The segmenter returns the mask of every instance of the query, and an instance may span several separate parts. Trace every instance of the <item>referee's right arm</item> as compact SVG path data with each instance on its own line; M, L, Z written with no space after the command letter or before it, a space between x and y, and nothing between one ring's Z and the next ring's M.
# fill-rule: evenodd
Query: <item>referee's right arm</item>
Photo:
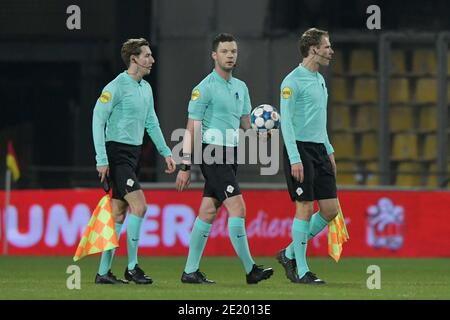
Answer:
M105 145L105 129L106 123L112 111L113 107L117 102L119 97L116 88L113 84L108 84L103 90L95 105L93 112L92 130L93 136L94 145L96 153L96 159L97 167L102 166L107 166L108 162Z
M297 149L295 133L293 123L293 113L295 106L295 88L293 84L285 81L281 87L280 103L281 121L281 128L285 145L287 150L291 166L292 165L301 162L301 158L299 153Z

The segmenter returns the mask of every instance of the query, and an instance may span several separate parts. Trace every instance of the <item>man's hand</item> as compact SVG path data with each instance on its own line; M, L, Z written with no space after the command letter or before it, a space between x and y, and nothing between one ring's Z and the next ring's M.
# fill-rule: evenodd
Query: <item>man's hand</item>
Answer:
M97 166L96 168L99 174L98 175L100 178L100 180L102 184L106 176L109 176L109 165L105 165L107 166Z
M303 183L304 176L303 171L303 166L301 162L300 163L296 163L291 165L291 174L294 178L296 180L300 182L301 183Z
M334 153L330 153L332 154L329 154L329 158L332 166L333 172L336 178L337 174L337 168L334 156Z
M165 171L165 172L169 174L173 173L176 169L176 164L172 157L173 156L167 156L169 157L165 157L165 160L167 168Z
M177 191L182 191L189 186L190 182L190 170L185 171L181 170L179 170L176 181L176 187Z

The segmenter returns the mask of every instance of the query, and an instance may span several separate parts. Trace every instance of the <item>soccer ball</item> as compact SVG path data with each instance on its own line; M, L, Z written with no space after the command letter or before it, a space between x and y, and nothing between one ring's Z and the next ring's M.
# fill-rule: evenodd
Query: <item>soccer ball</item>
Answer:
M273 129L278 129L280 125L280 117L278 112L276 108L270 105L266 104L262 104L257 107L252 111L251 116L251 124L252 128L261 131L265 131Z

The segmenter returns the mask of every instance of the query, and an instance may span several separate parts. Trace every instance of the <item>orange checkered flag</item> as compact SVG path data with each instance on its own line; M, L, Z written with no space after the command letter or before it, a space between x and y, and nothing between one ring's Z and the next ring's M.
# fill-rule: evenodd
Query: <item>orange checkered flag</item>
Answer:
M99 202L93 213L86 229L74 255L73 260L77 261L87 255L93 254L113 249L119 246L112 216L111 200L108 194L104 196Z
M345 221L340 205L339 200L337 200L338 211L338 215L328 224L328 252L331 257L337 262L339 261L343 248L343 243L349 240L349 236L346 227Z

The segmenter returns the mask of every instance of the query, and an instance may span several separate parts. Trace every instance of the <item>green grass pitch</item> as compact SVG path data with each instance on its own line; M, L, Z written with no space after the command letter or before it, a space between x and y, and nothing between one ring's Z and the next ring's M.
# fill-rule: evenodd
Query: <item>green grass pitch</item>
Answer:
M67 267L73 264L71 257L0 257L0 299L121 299L178 300L187 299L218 300L263 299L267 300L330 299L450 299L450 259L386 259L342 258L338 264L330 258L309 258L309 268L328 283L323 286L308 286L290 283L285 277L283 269L274 258L266 257L255 258L256 263L273 267L275 272L271 278L256 285L246 285L242 266L236 257L203 257L201 268L217 284L209 286L181 284L180 279L186 257L152 257L140 258L140 265L154 280L153 285L141 286L133 284L119 286L97 285L93 283L99 260L98 256L84 257L78 264L81 271L81 290L69 290L66 286L67 279L70 275L66 273ZM378 265L381 270L381 289L368 290L366 282L369 276L366 269L371 265ZM116 257L113 264L113 272L118 276L123 277L123 272L126 265L126 257Z

